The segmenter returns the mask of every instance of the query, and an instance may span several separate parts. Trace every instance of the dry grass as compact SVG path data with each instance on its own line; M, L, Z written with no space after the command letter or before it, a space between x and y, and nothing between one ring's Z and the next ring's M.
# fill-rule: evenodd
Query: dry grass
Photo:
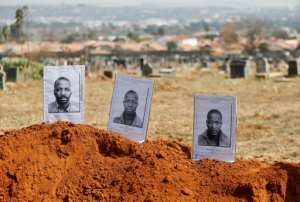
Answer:
M237 153L239 158L252 158L269 160L288 161L300 162L300 77L287 82L279 82L275 79L263 80L257 80L253 79L245 80L235 80L227 79L222 75L215 73L188 72L174 78L155 78L155 87L148 133L148 138L169 138L176 139L191 145L192 138L193 116L193 94L212 95L236 95L238 99L238 134ZM29 81L21 84L10 86L8 91L4 92L0 92L0 129L18 128L41 122L42 116L42 81ZM95 79L87 79L86 88L86 123L90 124L97 127L106 128L109 114L110 102L113 86L113 82Z

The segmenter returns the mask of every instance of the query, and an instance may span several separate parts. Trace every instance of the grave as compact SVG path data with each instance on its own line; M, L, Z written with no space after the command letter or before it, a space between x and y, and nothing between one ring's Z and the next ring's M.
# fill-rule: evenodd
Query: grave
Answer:
M201 63L201 67L204 68L208 68L208 66L209 66L207 61L203 61L202 59Z
M4 71L0 71L0 90L5 90L6 88L6 82L5 84L6 80L6 73Z
M103 75L104 73L104 77L105 76L108 78L112 79L113 77L113 71L111 70L104 70Z
M142 59L141 57L140 62L140 67L142 72L142 76L146 76L147 77L152 75L153 71L153 70L150 66L150 65L146 63L146 65L143 57Z
M159 74L163 76L175 76L176 74L176 69L174 68L163 68L159 70Z
M300 63L299 59L294 59L296 60L290 60L288 63L288 76L298 76L300 73Z
M15 67L9 67L11 68L7 68L5 69L6 77L6 81L15 82L17 82L19 79L19 68Z
M251 65L249 60L243 59L233 59L230 63L229 68L230 68L229 72L230 78L248 78L251 74Z
M256 64L256 73L258 74L265 73L269 73L270 69L270 65L267 59L265 58L259 58L255 60Z
M90 65L85 65L85 77L87 77L91 75L91 69Z

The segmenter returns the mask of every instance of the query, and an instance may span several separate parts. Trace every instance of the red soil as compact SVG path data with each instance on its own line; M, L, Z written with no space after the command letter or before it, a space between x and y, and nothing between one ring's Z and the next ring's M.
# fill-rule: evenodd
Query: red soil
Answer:
M276 163L272 165L264 162L239 160L234 163L228 163L216 161L190 161L190 148L174 141L148 141L143 144L134 143L124 138L106 131L88 126L61 122L51 125L35 125L19 130L6 131L0 138L0 201L128 201L235 201L300 201L300 164Z

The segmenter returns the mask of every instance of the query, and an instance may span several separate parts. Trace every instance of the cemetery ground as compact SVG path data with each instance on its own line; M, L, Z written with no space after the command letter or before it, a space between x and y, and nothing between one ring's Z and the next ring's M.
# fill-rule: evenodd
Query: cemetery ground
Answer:
M176 77L166 77L154 78L155 86L148 130L148 139L155 139L159 138L178 141L191 146L193 130L193 121L194 95L236 95L238 104L237 113L238 118L237 141L237 159L255 159L271 161L277 161L300 162L300 77L289 79L283 78L259 79L228 79L224 75L214 72L187 71L183 73L178 73ZM42 122L43 100L43 81L24 81L16 84L8 82L8 91L0 91L0 132L9 129L18 129ZM100 76L86 78L86 115L86 123L95 127L107 129L113 86L113 81Z

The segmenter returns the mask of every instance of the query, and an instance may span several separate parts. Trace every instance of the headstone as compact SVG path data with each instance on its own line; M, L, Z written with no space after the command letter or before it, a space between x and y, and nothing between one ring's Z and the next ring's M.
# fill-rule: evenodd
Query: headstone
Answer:
M6 77L6 81L15 82L17 82L19 79L19 68L15 67L16 68L9 68L5 69Z
M201 67L204 68L208 68L208 62L207 61L203 61L202 59L201 63Z
M225 61L221 61L219 66L219 70L226 72L229 70L229 64L228 60L223 60Z
M250 61L245 59L233 59L230 63L230 78L248 78L250 76L251 70Z
M148 76L152 75L153 71L153 70L150 66L149 64L145 64L144 61L144 60L142 57L140 60L140 67L142 72L142 76Z
M288 63L288 76L298 76L300 73L300 63L299 59L294 59L296 60L290 60Z
M256 73L260 74L261 73L269 73L270 67L270 65L267 59L265 58L258 58L256 61Z
M85 68L85 77L86 77L90 76L91 70L91 69L89 65L86 65Z
M159 74L165 76L175 76L176 74L176 69L174 68L163 68L159 70Z
M5 90L6 88L6 83L5 85L6 79L6 73L4 71L0 71L0 90Z
M103 75L111 79L113 78L113 71L111 70L104 70L103 74L105 74Z
M145 59L144 58L140 58L140 67L143 67L145 62Z

